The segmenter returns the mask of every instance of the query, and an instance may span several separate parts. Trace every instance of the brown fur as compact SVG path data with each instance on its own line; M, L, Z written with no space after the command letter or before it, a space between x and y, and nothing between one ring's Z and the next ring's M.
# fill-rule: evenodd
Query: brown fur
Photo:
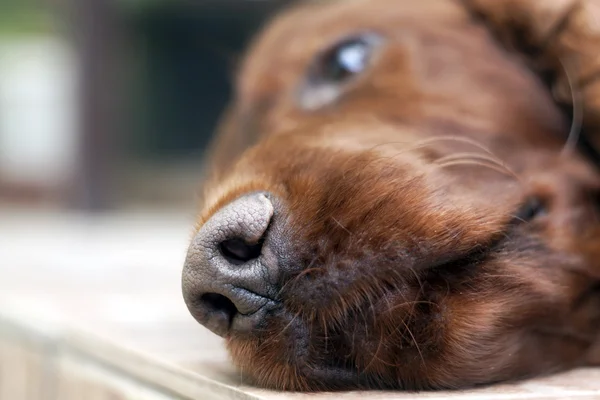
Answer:
M559 60L580 55L574 75L581 77L585 134L594 142L600 116L594 74L600 75L600 62L584 58L600 52L600 39L571 21L588 13L580 5L598 7L597 1L519 0L419 0L340 0L307 3L283 13L255 40L238 78L236 96L213 149L212 174L198 222L201 226L216 210L245 193L258 190L271 193L278 203L277 230L288 239L279 251L285 270L280 280L279 307L252 336L229 336L228 347L235 363L258 385L289 390L322 390L368 388L428 389L457 388L523 378L600 362L600 223L598 216L600 174L582 154L562 151L569 132L569 121L558 106L571 106L571 93L563 94L567 77ZM296 91L313 57L339 39L362 30L378 31L385 39L369 67L335 103L305 112L297 104ZM546 211L525 222L514 216L530 198L542 203ZM569 35L586 40L583 48L560 42ZM559 105L555 103L546 84L553 86Z

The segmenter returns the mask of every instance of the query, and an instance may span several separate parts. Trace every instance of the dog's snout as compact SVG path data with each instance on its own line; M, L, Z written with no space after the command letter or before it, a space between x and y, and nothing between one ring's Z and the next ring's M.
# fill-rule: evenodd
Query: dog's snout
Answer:
M184 299L192 315L202 324L215 333L224 336L234 332L239 333L250 330L260 323L269 306L273 304L274 292L273 288L277 273L278 263L270 248L272 242L269 238L269 228L274 212L273 204L264 193L254 193L242 197L227 205L214 214L200 229L190 245L184 267L182 281Z

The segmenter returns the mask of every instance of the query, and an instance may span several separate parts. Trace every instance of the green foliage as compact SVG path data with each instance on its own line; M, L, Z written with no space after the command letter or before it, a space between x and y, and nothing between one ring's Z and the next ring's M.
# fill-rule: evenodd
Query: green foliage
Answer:
M40 5L40 0L2 0L0 4L0 9L4 10L13 9L13 10L20 9L32 9Z
M56 25L54 20L49 15L40 13L39 14L31 13L15 13L13 14L0 14L0 35L16 35L20 36L24 35L41 34L49 33L54 30Z
M49 33L55 29L56 25L56 20L54 15L37 0L0 0L0 35L23 35Z

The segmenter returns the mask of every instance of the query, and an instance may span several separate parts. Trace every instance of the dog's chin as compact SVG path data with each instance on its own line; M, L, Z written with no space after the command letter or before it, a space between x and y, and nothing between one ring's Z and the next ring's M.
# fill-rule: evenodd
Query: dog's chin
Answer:
M412 302L394 301L403 295L364 298L359 307L357 299L352 310L344 310L334 306L325 306L319 311L297 308L297 302L288 310L281 304L269 312L268 318L254 330L241 334L237 333L227 336L227 348L245 383L268 389L305 392L364 390L418 390L434 388L420 372L425 354L418 354L421 350L410 336L413 332L422 339L425 331L433 328L416 325L427 325L425 310L417 310ZM427 340L419 340L422 350L433 345ZM413 325L411 320L419 319L420 323ZM406 318L410 312L416 313L412 318ZM443 335L441 326L437 334ZM395 313L389 313L390 308L394 308ZM419 290L409 291L414 295ZM352 302L348 297L347 305Z
M305 349L299 349L297 342L287 339L282 341L276 333L263 339L255 338L228 338L227 347L245 383L267 389L301 392L341 391L377 389L399 389L398 385L386 383L367 373L360 373L349 360L322 359L326 357L313 358L310 362L306 360ZM268 341L274 342L270 346L278 345L279 349L276 354L263 348L269 346Z
M232 334L227 337L227 348L242 377L246 383L269 389L305 392L384 388L366 373L359 373L347 342L347 332L352 330L348 321L341 322L345 325L335 328L326 325L326 321L319 317L307 318L299 313L291 312L279 306L269 312L269 317L255 329L244 334Z

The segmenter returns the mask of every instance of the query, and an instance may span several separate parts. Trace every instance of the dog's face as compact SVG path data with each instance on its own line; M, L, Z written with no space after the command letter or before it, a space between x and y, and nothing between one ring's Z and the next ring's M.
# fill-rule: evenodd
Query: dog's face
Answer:
M214 158L215 179L206 186L207 193L184 273L184 295L192 313L203 324L225 337L234 362L258 385L282 389L317 390L368 388L428 389L464 387L526 377L594 362L591 352L600 330L600 231L598 203L599 175L579 153L562 151L570 127L546 89L520 61L499 46L486 29L454 1L347 0L309 3L279 16L256 41L240 73L237 91Z

